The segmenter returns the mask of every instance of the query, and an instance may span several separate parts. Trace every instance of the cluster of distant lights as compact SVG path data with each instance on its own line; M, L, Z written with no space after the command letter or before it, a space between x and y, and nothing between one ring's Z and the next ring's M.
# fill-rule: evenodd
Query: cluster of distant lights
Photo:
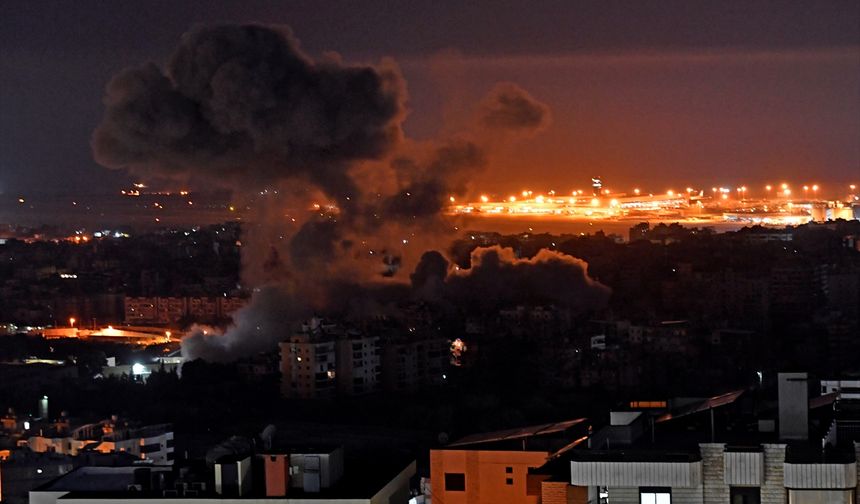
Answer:
M76 230L73 235L69 236L64 240L78 244L85 244L91 241L91 239L120 238L129 238L130 236L128 233L117 230L112 230L106 229L93 232L91 237L85 230Z
M527 201L542 204L546 202L559 203L564 202L564 197L559 197L553 189L545 194L535 194L530 190L524 190L520 194L521 198L515 195L511 195L499 202L512 203L519 201ZM733 190L728 187L711 187L712 196L718 196L722 199L728 199L733 192L737 193L739 198L744 199L750 190L746 185L737 187ZM695 197L704 197L705 189L698 190L688 186L684 191L667 190L663 193L657 193L658 197L664 195L670 198ZM766 196L774 195L786 197L791 197L794 193L789 183L782 183L777 186L768 184L763 187ZM600 190L599 195L593 197L589 202L592 206L600 206L600 197L614 195L613 191L607 188ZM581 197L592 195L582 190L572 190L567 202L571 204L577 203ZM809 196L810 191L816 196L821 189L820 184L802 185L804 197ZM479 198L481 203L487 204L495 202L487 194L482 194ZM645 196L640 188L635 188L631 191L633 196ZM454 196L450 196L449 202L456 205L458 199ZM609 201L610 206L617 206L618 200L614 198ZM847 187L853 192L857 189L857 184L851 184ZM654 198L655 193L647 193L647 197ZM624 193L619 196L629 197L629 194ZM857 200L858 196L852 194L853 199Z

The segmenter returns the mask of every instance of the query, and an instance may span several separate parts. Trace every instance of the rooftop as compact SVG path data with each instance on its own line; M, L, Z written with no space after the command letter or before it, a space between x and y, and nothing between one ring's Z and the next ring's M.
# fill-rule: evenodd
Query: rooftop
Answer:
M516 440L522 440L539 436L560 433L585 422L585 417L576 419L558 422L542 424L531 426L470 435L460 439L446 446L452 448L477 444Z

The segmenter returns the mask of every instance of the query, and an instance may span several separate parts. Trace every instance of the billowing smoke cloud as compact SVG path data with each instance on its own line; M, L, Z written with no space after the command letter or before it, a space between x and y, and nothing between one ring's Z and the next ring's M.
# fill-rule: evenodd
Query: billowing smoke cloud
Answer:
M198 27L185 34L164 70L153 63L123 70L108 83L104 119L94 132L93 147L96 160L107 167L129 169L145 176L203 177L215 182L264 184L302 176L325 190L331 196L340 198L355 191L345 170L352 161L384 157L401 138L401 123L404 116L405 85L395 66L345 66L335 61L314 61L301 52L288 29L249 25Z
M570 310L575 314L606 306L611 290L588 276L586 262L560 252L543 249L531 259L518 259L511 248L494 246L474 249L471 255L471 267L466 269L452 268L448 260L438 251L426 251L410 276L411 284L395 283L359 283L331 279L305 285L293 292L286 283L267 286L255 293L251 303L236 313L233 324L222 332L213 332L210 328L194 327L182 343L184 356L212 361L227 361L275 348L278 342L284 340L297 322L313 315L321 315L363 319L395 314L399 303L405 300L421 300L450 307L456 306L471 313L491 314L500 309L526 305L541 306L552 305Z
M243 357L275 349L278 343L286 339L298 323L316 315L331 316L348 320L396 314L396 302L410 297L409 286L402 283L361 284L345 281L322 280L318 285L304 284L297 288L287 282L264 286L254 293L250 303L236 312L233 317L233 323L223 331L204 326L193 326L181 343L183 356L192 359L200 358L214 362L228 362Z
M195 325L181 343L183 355L218 362L223 362L269 350L276 346L277 342L287 337L295 321L307 315L304 307L292 302L295 297L282 286L268 286L255 293L253 302L239 310L234 316L234 321L230 328L222 333Z
M397 300L442 295L454 301L473 302L466 295L467 285L493 290L485 303L504 303L517 299L580 304L601 290L599 284L590 283L583 264L570 257L540 256L522 263L501 250L474 257L471 271L447 274L448 261L437 253L420 254L443 245L453 227L441 217L450 197L466 196L472 178L487 166L494 150L505 142L537 133L550 123L549 109L515 84L500 84L480 103L471 129L444 139L420 142L404 138L401 125L406 115L406 86L395 64L387 60L378 65L348 65L336 58L314 59L303 53L288 28L251 25L199 26L187 33L163 67L152 63L123 70L108 83L104 118L94 133L92 143L96 160L107 167L128 170L145 178L202 182L228 188L239 196L269 188L267 200L255 202L252 222L243 228L243 282L256 289L248 306L236 313L233 324L222 333L211 334L198 329L182 342L185 357L228 360L274 348L296 321L313 314L365 315L386 312ZM566 290L538 295L552 277L570 284ZM398 271L411 271L417 263L410 288ZM491 281L505 279L515 288L502 288ZM318 212L306 212L316 202Z
M555 251L543 249L532 258L517 258L513 249L497 246L476 248L471 255L471 268L446 270L447 263L439 253L426 253L411 278L416 293L433 298L454 303L464 308L485 313L522 304L537 305L553 305L570 309L576 313L604 307L611 292L609 288L589 277L587 271L587 263L577 258Z
M490 130L530 135L546 129L551 121L551 115L548 107L534 98L525 90L515 84L509 83L503 83L496 86L482 103L480 109L479 122Z
M400 179L405 181L399 191L385 199L380 210L388 219L404 220L423 219L429 217L438 217L448 203L448 198L453 195L459 196L465 193L469 179L473 174L486 166L487 156L484 150L474 142L460 139L450 141L436 148L426 164L422 165L409 158L397 158L391 163L397 171Z

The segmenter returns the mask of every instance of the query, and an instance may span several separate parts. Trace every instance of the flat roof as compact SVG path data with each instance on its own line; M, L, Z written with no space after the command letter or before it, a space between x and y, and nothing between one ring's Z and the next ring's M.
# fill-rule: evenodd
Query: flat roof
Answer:
M71 492L88 491L111 492L127 492L128 486L135 483L134 471L138 469L149 469L155 472L170 472L173 468L169 466L157 466L148 465L144 466L126 466L118 467L86 466L75 469L35 489L37 491L48 491L55 492L62 491Z

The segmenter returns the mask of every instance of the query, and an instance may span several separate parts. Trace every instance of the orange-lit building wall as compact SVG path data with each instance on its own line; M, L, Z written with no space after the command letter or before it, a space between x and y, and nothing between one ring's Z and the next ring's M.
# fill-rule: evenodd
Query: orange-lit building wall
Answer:
M541 485L541 496L542 494L541 504L588 504L588 487L571 486L569 482L563 481L543 481Z
M508 504L538 504L540 500L540 488L535 485L528 486L528 469L542 466L547 460L549 452L533 451L450 450L431 450L431 479L433 500L447 504L495 504L501 502ZM465 475L464 491L454 491L446 489L445 473Z
M289 484L289 456L284 454L272 455L263 455L265 472L266 497L278 497L286 495Z

